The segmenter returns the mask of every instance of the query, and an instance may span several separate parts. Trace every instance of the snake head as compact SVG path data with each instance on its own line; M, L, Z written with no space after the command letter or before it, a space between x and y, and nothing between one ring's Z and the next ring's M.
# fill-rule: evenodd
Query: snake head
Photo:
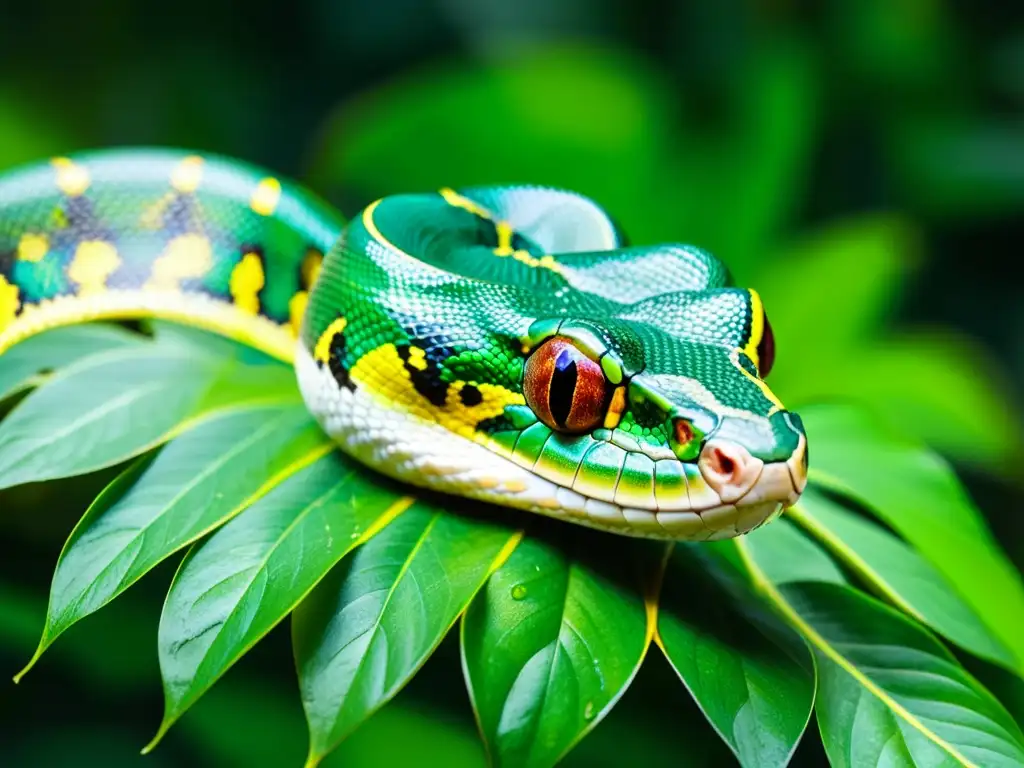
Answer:
M550 318L533 322L523 342L529 353L524 367L523 391L527 405L537 419L516 442L511 457L543 477L582 496L585 513L622 521L651 537L660 533L680 538L716 538L750 531L797 501L807 482L807 439L799 415L785 409L764 381L774 354L774 340L758 296L752 291L728 289L699 295L663 297L643 308L633 307L616 319L586 320ZM682 311L704 325L680 329ZM567 493L560 494L564 502L577 501ZM539 452L533 446L545 440Z

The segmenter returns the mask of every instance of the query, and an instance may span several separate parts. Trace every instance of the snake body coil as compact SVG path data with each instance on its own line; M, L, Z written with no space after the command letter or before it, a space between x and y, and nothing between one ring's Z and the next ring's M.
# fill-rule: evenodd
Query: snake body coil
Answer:
M756 291L729 286L724 265L703 250L687 246L627 247L615 225L595 203L574 193L547 188L501 187L394 196L374 202L346 225L331 208L302 189L238 161L168 151L120 150L56 159L0 176L0 351L47 328L99 318L163 317L215 331L292 362L310 412L347 454L403 482L539 513L631 536L694 540L724 538L750 531L796 500L806 483L806 438L798 416L785 410L764 382L774 354L770 325Z

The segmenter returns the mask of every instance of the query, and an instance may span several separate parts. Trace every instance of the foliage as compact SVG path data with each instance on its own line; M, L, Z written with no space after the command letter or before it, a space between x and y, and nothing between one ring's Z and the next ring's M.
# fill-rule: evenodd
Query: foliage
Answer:
M910 760L1010 766L1024 761L1024 737L1010 714L937 637L1019 676L1024 670L1024 648L1017 630L1024 608L1024 587L947 466L918 444L889 434L856 409L814 405L803 409L814 458L810 491L788 517L745 537L715 544L669 546L601 534L554 521L493 513L447 498L418 496L357 466L329 445L305 411L288 368L219 339L157 323L152 339L100 325L47 332L20 347L23 380L40 382L0 424L0 461L9 484L75 475L116 463L123 467L82 517L59 558L37 660L62 633L116 597L163 560L184 549L159 621L158 650L165 697L165 716L149 749L249 650L290 614L297 675L310 732L309 765L317 764L409 682L458 620L465 683L489 757L498 765L553 765L602 721L630 685L654 640L717 733L743 765L785 765L815 714L832 764L861 764L860 750L880 749ZM97 340L97 351L56 367L53 352L79 336ZM145 400L159 390L163 406L157 418ZM859 514L866 508L888 527Z
M471 696L491 756L548 758L600 721L566 756L564 764L591 766L642 753L656 764L779 764L798 742L796 764L828 756L838 765L950 763L904 714L942 735L944 714L986 730L969 738L1002 754L1013 729L960 668L982 681L1021 720L1019 577L998 550L1020 558L1021 301L1004 262L1020 238L1024 195L1018 119L1023 96L1021 20L1011 5L867 0L803 9L798 4L453 0L432 4L311 0L293 13L261 0L246 5L244 36L236 10L185 0L158 26L146 6L100 3L87 15L68 14L48 3L21 5L0 24L0 167L96 145L171 144L243 157L304 179L350 214L381 193L477 182L544 181L579 188L609 206L636 242L684 239L710 248L764 296L780 346L772 384L788 405L814 413L811 451L813 489L788 517L735 544L675 548L665 561L654 642L636 671L637 607L650 596L662 557L627 543L596 561L572 545L602 539L535 522L501 569L479 561L454 574L409 549L427 510L418 503L350 552L339 539L318 565L264 596L265 579L300 539L262 540L241 521L259 519L280 533L273 500L300 499L294 481L339 460L301 409L289 371L216 341L163 327L157 344L108 326L84 326L42 336L0 357L0 416L46 418L49 386L52 408L81 417L78 445L4 421L0 433L19 437L19 452L2 445L0 507L0 658L14 672L38 648L43 658L19 687L1 695L0 763L128 763L157 720L158 636L177 674L202 673L172 701L188 710L146 760L152 764L293 765L307 746L304 698L318 754L346 736L324 764L480 765L487 754L472 734ZM547 670L559 686L586 656L571 633L598 597L633 630L594 642L604 652L620 643L606 689L585 700L517 672ZM228 622L213 641L176 645L182 626L161 622L162 596L185 551L177 618ZM215 600L189 601L188 584L199 589L220 545L249 554ZM435 510L447 521L511 541L523 520L501 516L489 524L445 498ZM191 357L213 348L223 365L197 362L199 378L178 391L146 388L144 373L184 378L175 342ZM922 676L878 643L895 637L936 688L928 713L900 699ZM479 661L495 644L494 606L524 617L498 666ZM414 615L421 572L436 585L443 571L453 583ZM326 662L346 626L372 629L344 649L345 668ZM526 585L514 568L529 556L548 577ZM923 442L957 463L973 492L969 495ZM122 389L102 380L121 364L141 367ZM835 400L857 401L867 414L809 407ZM503 730L504 703L512 692L521 720ZM265 631L326 570L286 623ZM302 523L332 522L330 510L308 509ZM300 686L286 663L293 628ZM631 581L619 568L634 560L649 567ZM408 615L417 635L407 639L394 622ZM332 710L330 699L344 689L351 704ZM55 560L49 610L41 594ZM436 644L467 599L463 620ZM813 633L836 653L799 640ZM467 686L452 686L461 658ZM564 699L578 709L551 712Z

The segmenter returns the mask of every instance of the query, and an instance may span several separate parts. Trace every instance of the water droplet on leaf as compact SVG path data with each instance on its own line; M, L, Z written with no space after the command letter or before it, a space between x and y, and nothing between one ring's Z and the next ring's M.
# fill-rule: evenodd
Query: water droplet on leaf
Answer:
M521 584L517 584L511 588L511 597L515 600L521 600L525 598L527 594L527 588Z

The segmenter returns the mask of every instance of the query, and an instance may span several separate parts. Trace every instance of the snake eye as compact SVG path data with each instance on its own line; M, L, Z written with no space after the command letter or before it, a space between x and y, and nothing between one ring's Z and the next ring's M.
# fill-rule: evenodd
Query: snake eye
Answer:
M541 421L551 428L559 431L573 433L585 432L595 427L601 422L608 403L609 386L601 367L582 352L568 338L554 337L537 348L528 359L525 366L523 392L527 403Z
M763 330L761 339L757 349L759 364L759 374L761 378L767 377L773 365L775 356L775 344L774 335L766 313L763 317L764 323Z

